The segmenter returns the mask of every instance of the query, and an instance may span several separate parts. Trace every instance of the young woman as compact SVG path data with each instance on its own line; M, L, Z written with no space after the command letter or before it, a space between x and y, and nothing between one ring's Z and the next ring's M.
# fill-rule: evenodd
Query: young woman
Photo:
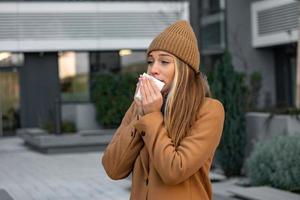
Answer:
M208 175L215 151L219 143L223 129L224 117L224 110L222 104L217 100L205 96L207 86L199 71L200 56L195 35L189 23L182 20L171 25L154 39L147 50L148 72L146 73L166 83L161 92L150 78L140 77L138 85L140 89L142 100L135 99L125 115L120 125L103 155L102 162L108 176L115 180L125 178L132 172L131 200L205 200L212 199L212 190L210 180Z

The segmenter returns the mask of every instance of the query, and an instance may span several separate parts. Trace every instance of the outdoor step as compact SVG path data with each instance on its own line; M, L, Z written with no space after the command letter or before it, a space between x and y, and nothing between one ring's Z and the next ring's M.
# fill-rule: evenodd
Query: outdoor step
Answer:
M213 182L217 182L226 180L226 177L223 175L218 173L212 172L210 172L209 175L210 180Z
M75 152L98 151L103 151L108 143L109 143L115 131L115 130L111 129L101 130L94 130L82 131L77 133L71 134L62 134L60 135L43 133L37 129L28 129L19 131L19 135L24 141L28 146L32 147L32 149L37 150L41 152L48 153L60 153Z
M2 189L0 189L0 199L3 200L13 200L13 198L8 194L6 190Z
M260 187L246 187L248 188L240 187L236 187L229 190L229 192L233 194L234 196L245 199L254 200L300 200L300 195L295 194L290 192L281 190L266 186L262 186Z

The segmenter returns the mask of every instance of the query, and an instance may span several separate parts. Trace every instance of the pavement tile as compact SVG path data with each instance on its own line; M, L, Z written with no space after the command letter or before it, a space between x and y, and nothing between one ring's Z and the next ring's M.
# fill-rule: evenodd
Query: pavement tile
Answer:
M64 154L43 154L27 149L20 138L15 137L13 138L0 138L0 187L7 191L15 200L103 200L128 200L130 195L130 179L126 179L117 181L113 181L107 176L101 163L101 152L72 153ZM217 196L216 200L228 200L230 198L222 199L222 196ZM222 186L217 186L222 189Z

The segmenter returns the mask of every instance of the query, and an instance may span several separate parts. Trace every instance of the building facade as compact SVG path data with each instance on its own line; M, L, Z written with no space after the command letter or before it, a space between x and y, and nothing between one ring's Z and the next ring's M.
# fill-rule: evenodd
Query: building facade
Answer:
M0 113L3 119L0 123L3 129L10 130L14 127L41 127L58 120L75 122L78 130L96 129L100 128L95 121L95 112L90 99L91 75L106 71L121 72L136 67L145 67L145 52L153 37L167 26L177 20L182 19L189 20L193 27L198 38L201 54L201 65L208 71L213 68L226 49L230 51L235 69L248 75L255 71L261 72L262 78L262 86L259 97L258 108L282 106L294 106L295 102L296 56L296 51L298 35L299 3L295 0L249 0L245 1L231 0L145 1L115 1L83 0L79 1L71 0L7 0L0 2Z
M201 26L200 30L202 55L202 64L208 68L212 68L222 55L225 49L229 50L232 56L234 66L236 70L245 73L248 77L253 71L258 71L262 76L262 86L259 97L259 108L288 106L290 107L295 106L296 64L296 54L298 34L299 14L299 1L293 0L284 0L280 1L272 0L250 0L246 1L230 0L212 0L214 1L202 0L200 6Z
M54 124L58 121L70 121L76 124L77 130L95 129L100 128L95 120L95 111L90 99L91 76L104 71L120 72L128 70L135 65L146 67L145 52L153 38L167 26L180 19L199 19L194 15L195 10L193 4L198 1L70 1L10 1L0 1L0 62L1 92L1 110L3 121L3 128L9 130L15 127L43 127Z

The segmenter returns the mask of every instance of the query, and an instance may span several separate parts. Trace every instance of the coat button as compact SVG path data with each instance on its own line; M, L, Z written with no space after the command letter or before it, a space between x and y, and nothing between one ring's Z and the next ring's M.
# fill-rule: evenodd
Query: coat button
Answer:
M142 136L145 136L145 132L143 130L141 133Z

